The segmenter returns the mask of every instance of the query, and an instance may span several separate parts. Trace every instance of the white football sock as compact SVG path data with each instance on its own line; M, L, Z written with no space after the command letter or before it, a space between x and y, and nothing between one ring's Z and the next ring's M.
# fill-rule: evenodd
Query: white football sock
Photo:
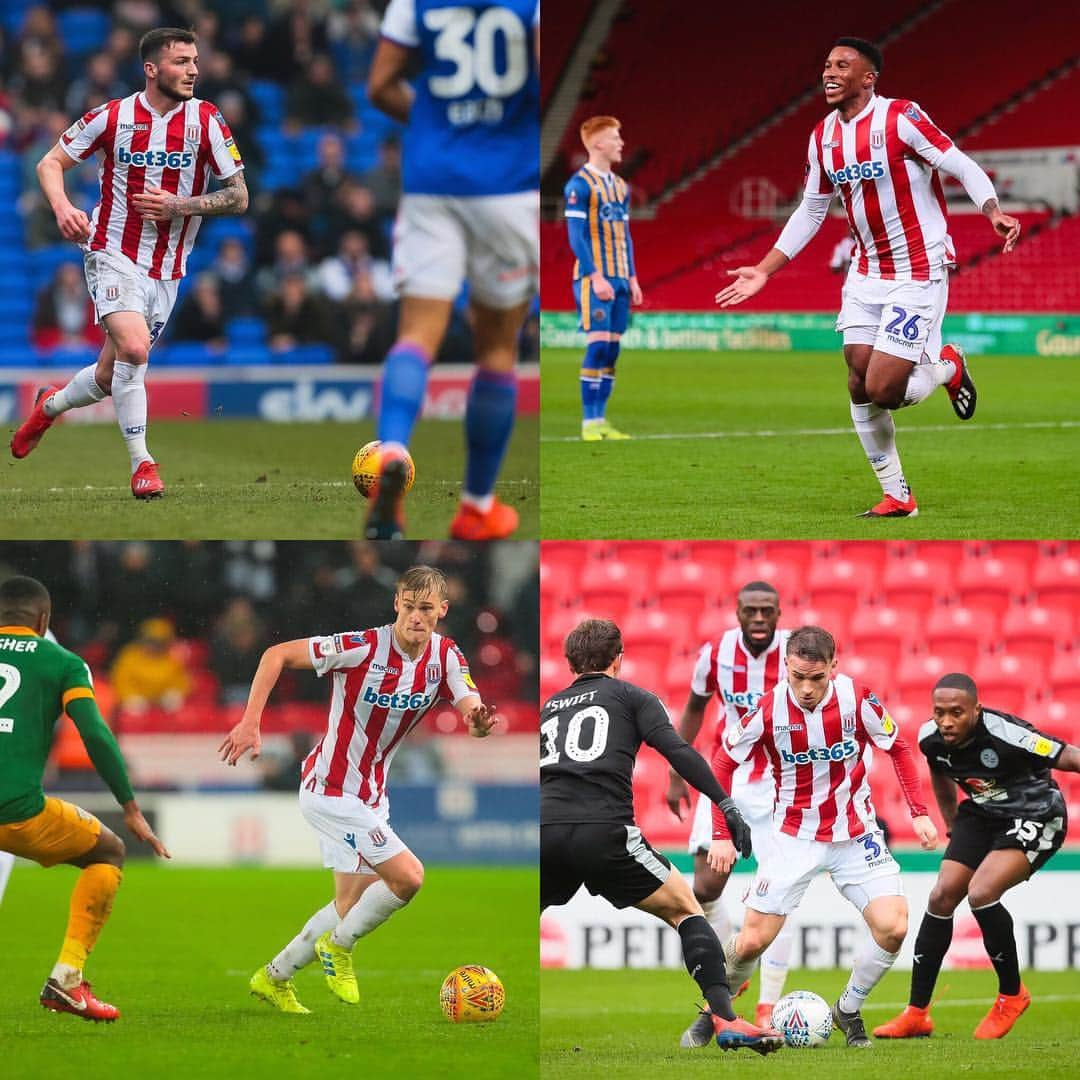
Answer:
M381 878L366 889L359 900L342 919L332 934L334 944L351 949L357 940L374 930L383 923L396 911L405 906L408 902L397 897Z
M939 386L949 381L955 373L955 365L951 360L933 359L926 357L924 362L912 367L901 408L919 403L927 397Z
M315 953L315 942L321 935L334 928L340 922L334 901L312 916L301 931L267 966L267 972L271 978L277 981L288 981L301 969L313 961Z
M731 994L735 995L742 983L750 978L757 962L757 958L747 959L739 959L736 950L737 933L733 933L723 945L726 973Z
M759 1004L775 1004L780 998L787 975L793 939L793 934L786 922L779 934L762 955L760 969Z
M856 955L851 975L844 991L839 1000L839 1009L847 1014L859 1011L873 989L885 974L889 971L899 954L889 952L880 947L872 938L868 938Z
M145 382L147 365L122 362L118 360L114 365L112 384L112 392L118 422L129 453L133 475L141 461L152 460L146 445L147 401Z
M869 461L885 494L890 495L901 501L906 501L911 495L904 478L895 442L895 429L891 412L871 403L861 404L851 403L850 409L854 427Z
M47 417L54 417L73 408L82 407L103 400L107 395L107 391L101 388L95 377L96 363L79 370L66 385L48 398L43 405L43 411Z
M81 970L59 962L54 965L50 977L58 983L63 989L68 990L77 987L83 980Z
M483 495L474 495L464 490L461 495L461 503L474 508L480 513L485 514L489 512L494 504L495 498L494 494L490 493Z
M714 930L718 938L722 942L726 941L732 934L732 924L722 897L719 897L715 900L702 903L702 910L707 920Z

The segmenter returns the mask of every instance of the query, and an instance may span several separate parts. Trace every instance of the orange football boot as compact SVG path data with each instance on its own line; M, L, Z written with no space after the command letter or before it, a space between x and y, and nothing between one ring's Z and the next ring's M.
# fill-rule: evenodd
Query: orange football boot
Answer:
M36 447L47 430L52 426L56 418L47 416L42 408L45 401L63 387L54 385L40 389L36 397L34 406L28 417L15 432L10 442L11 454L18 459L24 458Z
M1019 993L1015 995L1006 995L1000 994L974 1032L975 1039L995 1039L1004 1037L1031 1003L1031 993L1021 984Z
M930 1036L933 1030L933 1024L929 1015L929 1007L922 1008L909 1004L897 1017L873 1029L873 1036L880 1038L920 1038Z
M156 499L164 496L165 490L164 485L158 473L158 466L154 461L146 460L140 463L131 479L131 488L133 496L137 499L142 500Z
M474 541L503 539L510 536L518 528L519 518L517 511L496 498L489 510L485 513L470 505L461 503L450 527L450 535L453 539Z
M43 987L40 997L40 1002L43 1007L55 1012L71 1013L84 1019L97 1022L114 1022L121 1014L115 1006L101 1001L92 993L90 984L84 980L73 988L62 988L57 980L50 978Z

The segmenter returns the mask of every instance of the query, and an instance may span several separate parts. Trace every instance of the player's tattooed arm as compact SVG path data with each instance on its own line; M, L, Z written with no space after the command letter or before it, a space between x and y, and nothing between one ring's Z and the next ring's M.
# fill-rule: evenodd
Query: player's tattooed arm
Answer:
M247 210L249 198L242 170L221 181L223 187L209 194L183 197L168 193L157 187L149 187L143 192L133 196L132 201L136 209L145 219L161 221L187 216L217 216L242 214Z
M1019 220L1001 211L996 198L989 198L982 204L981 211L989 220L998 235L1004 238L1003 253L1009 253L1014 249L1019 239L1021 230L1021 224Z
M957 788L953 779L935 771L931 771L931 781L934 795L943 819L947 833L951 834L956 816L958 799L957 794Z

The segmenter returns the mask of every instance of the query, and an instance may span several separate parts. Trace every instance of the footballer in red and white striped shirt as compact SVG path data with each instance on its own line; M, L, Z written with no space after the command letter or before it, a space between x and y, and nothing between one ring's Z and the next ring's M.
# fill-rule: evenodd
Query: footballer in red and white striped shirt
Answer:
M738 591L735 612L738 624L701 648L691 681L691 691L678 726L679 734L691 745L699 732L709 700L715 695L721 706L710 759L714 759L726 732L739 729L741 724L784 676L787 631L778 629L780 601L776 588L764 581L749 581ZM722 942L730 935L731 925L722 894L730 873L710 869L706 856L712 841L711 801L698 794L688 846L694 861L694 891L708 920ZM771 764L763 749L757 750L737 767L728 789L751 830L754 849L759 859L771 843L773 795ZM787 926L766 952L762 963L755 1023L763 1027L771 1023L772 1007L780 997L787 974L792 938ZM672 770L666 798L668 806L681 820L683 799L689 804L689 789L680 776ZM700 1046L711 1032L700 1019L683 1034L684 1045Z
M872 989L893 964L906 935L907 909L897 865L886 845L870 797L869 773L874 746L889 754L912 816L914 830L925 849L937 846L937 833L924 805L915 757L886 709L871 691L836 671L835 641L826 630L812 625L792 630L786 645L786 676L753 714L725 735L715 765L721 784L758 745L764 746L772 765L775 789L773 846L764 854L746 898L746 915L741 932L731 937L725 950L729 980L734 987L751 971L754 960L771 944L817 874L827 872L842 895L860 911L870 930L870 939L859 948L848 984L832 1011L850 1046L870 1046L859 1011ZM732 849L725 822L713 819L715 841L708 860L715 869L729 860Z
M66 130L37 166L39 181L64 237L82 246L88 287L107 339L96 362L77 373L67 385L49 387L40 393L32 412L12 437L11 448L16 459L30 454L59 414L112 396L131 465L131 491L137 499L157 498L165 493L157 465L146 445L147 408L145 382L149 352L170 317L187 260L203 216L244 213L249 203L241 155L218 108L193 96L198 72L197 37L191 30L161 27L144 35L139 45L146 78L144 90L93 108ZM70 202L64 189L64 171L101 152L100 199L90 218ZM222 185L219 191L206 192L212 174Z
M942 342L941 330L948 296L948 267L954 263L940 173L956 177L1003 242L1003 254L1012 251L1020 236L1020 221L1001 211L993 184L981 167L955 145L914 100L878 96L876 90L882 67L882 52L867 40L844 37L831 49L823 71L823 91L831 112L814 128L808 143L804 196L770 251L758 264L727 271L734 280L715 297L720 306L734 306L752 297L813 238L824 221L834 194L839 194L858 247L847 276L837 330L842 332L854 428L882 489L883 498L864 517L912 517L919 512L900 465L891 411L920 402L944 385L957 416L964 421L975 415L976 391L961 349Z
M403 740L438 700L452 701L473 737L487 737L496 721L495 709L482 701L460 649L435 629L448 610L447 580L439 570L424 565L407 569L396 585L394 624L359 632L298 639L273 646L264 653L254 678L244 716L220 744L221 759L234 766L247 751L255 759L261 750L260 723L270 693L285 668L307 669L332 678L331 699L327 733L303 763L299 796L301 812L318 836L324 866L334 871L335 900L312 915L303 929L271 962L251 976L250 991L285 1012L308 1012L296 999L291 977L319 955L330 990L347 1003L359 1000L350 954L355 943L411 900L423 883L423 865L391 828L385 779L391 760Z

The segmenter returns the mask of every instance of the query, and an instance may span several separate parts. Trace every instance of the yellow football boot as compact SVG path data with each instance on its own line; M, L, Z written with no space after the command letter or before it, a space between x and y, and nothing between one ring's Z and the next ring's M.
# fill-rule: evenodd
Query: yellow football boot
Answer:
M321 963L328 986L339 999L347 1003L357 1003L359 999L359 991L353 968L351 951L332 942L332 931L328 931L318 938L315 946L316 958Z
M253 975L248 984L252 995L267 1002L283 1012L297 1014L309 1014L310 1010L305 1007L298 1001L292 980L280 982L270 978L265 967L260 967Z

